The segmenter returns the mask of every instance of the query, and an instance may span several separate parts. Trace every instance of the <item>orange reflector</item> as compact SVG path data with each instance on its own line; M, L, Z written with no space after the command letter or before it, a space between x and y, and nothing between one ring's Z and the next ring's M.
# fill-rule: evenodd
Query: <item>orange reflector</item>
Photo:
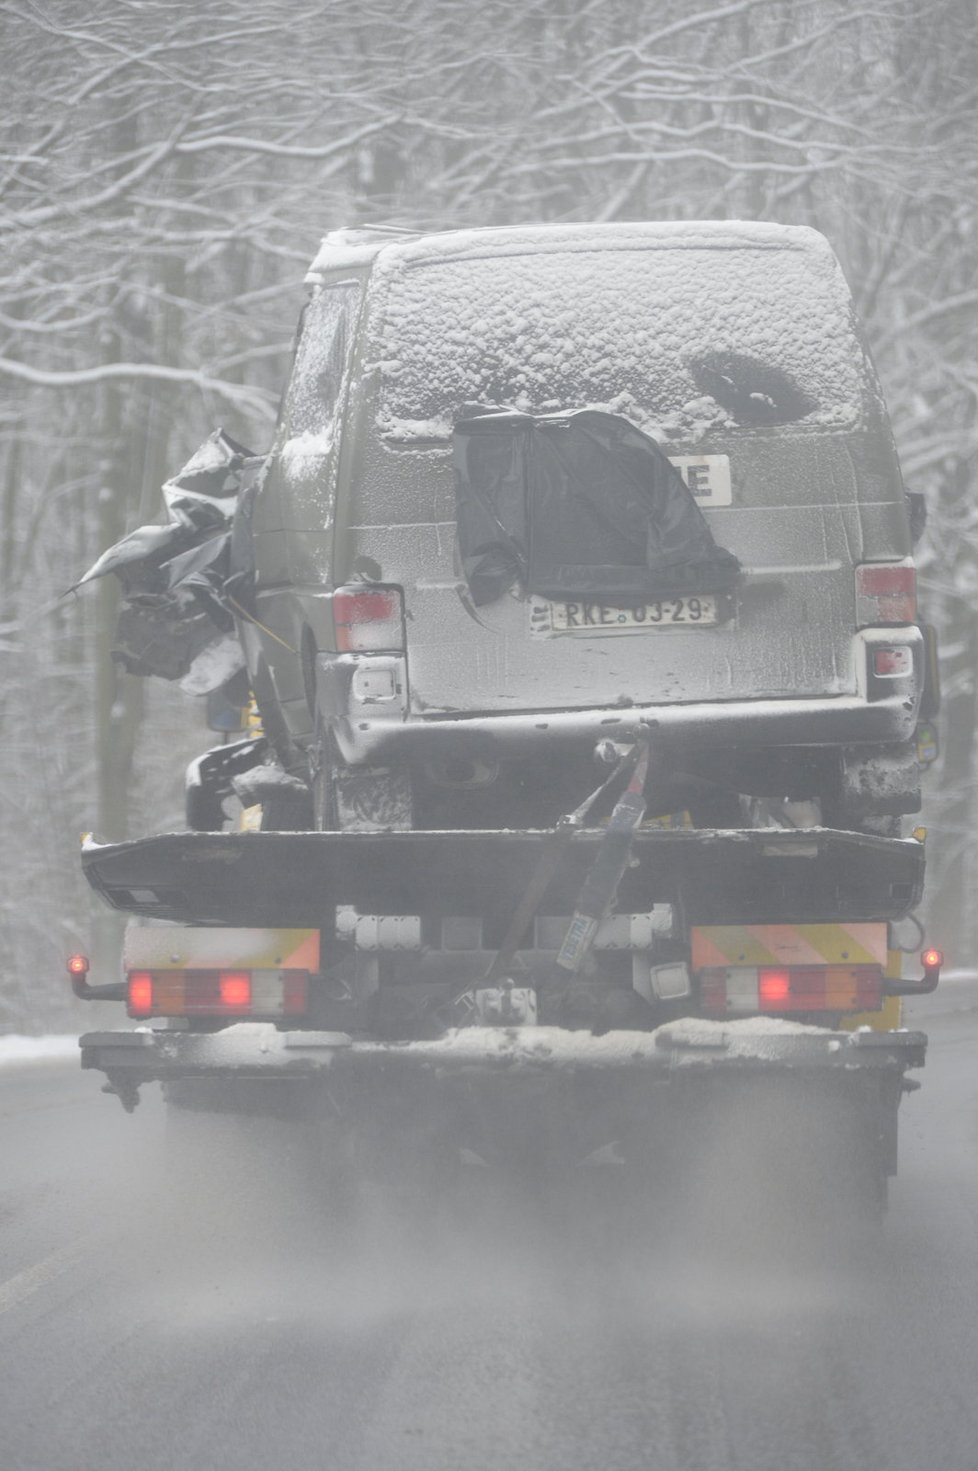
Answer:
M251 1008L252 989L250 972L220 972L219 977L219 992L221 1008L237 1011L247 1011Z
M69 973L74 976L84 976L88 974L90 966L87 957L81 954L75 954L70 957L67 962L67 968Z
M153 1014L153 975L148 972L133 972L128 977L127 1000L127 1011L131 1017L147 1017Z

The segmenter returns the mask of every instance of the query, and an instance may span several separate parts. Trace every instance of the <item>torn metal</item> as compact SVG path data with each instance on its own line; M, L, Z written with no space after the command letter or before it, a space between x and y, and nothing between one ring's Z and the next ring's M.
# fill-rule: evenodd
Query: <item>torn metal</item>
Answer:
M219 427L204 442L179 473L161 488L169 521L139 528L105 551L75 586L79 587L113 572L124 587L111 656L130 673L179 681L189 693L202 694L221 687L246 664L235 631L233 589L242 574L232 554L232 527L241 498L255 483L264 458L241 445Z

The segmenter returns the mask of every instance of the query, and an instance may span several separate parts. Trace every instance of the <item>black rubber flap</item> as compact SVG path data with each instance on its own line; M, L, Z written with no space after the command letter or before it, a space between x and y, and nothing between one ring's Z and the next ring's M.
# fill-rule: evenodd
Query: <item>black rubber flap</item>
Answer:
M569 414L538 416L486 411L459 420L453 433L459 541L464 571L476 605L492 602L518 581L531 594L631 600L729 591L737 579L740 564L732 554L717 545L693 496L658 444L624 418L592 409Z

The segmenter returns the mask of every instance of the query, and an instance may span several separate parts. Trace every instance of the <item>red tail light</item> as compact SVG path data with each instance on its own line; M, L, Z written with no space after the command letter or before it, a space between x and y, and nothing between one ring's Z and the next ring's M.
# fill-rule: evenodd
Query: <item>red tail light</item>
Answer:
M761 1009L773 1009L789 1001L791 993L791 978L788 970L766 969L758 971L758 1001Z
M74 977L83 977L88 974L90 967L89 961L87 957L81 954L75 954L70 957L67 962L67 969L69 974Z
M165 970L130 972L127 984L127 1010L133 1018L147 1018L152 1016L209 1017L246 1017L270 1019L304 1014L308 1004L308 972L295 970L258 970L245 971Z
M921 955L921 962L925 972L939 970L943 965L944 955L939 949L931 948L923 951Z
M404 628L402 594L398 588L341 588L334 592L332 601L337 650L341 652L378 652L401 651L404 647Z
M252 991L251 976L249 972L220 972L218 979L221 1008L231 1011L242 1011L246 1013L250 1011L252 999Z
M133 972L128 976L127 991L127 1011L133 1018L148 1017L154 1014L154 987L152 974L147 972Z
M861 564L855 568L856 627L913 624L917 617L915 568L908 563L892 564Z
M877 677L886 678L903 677L913 673L913 654L908 646L875 648L872 652L872 664L873 672Z

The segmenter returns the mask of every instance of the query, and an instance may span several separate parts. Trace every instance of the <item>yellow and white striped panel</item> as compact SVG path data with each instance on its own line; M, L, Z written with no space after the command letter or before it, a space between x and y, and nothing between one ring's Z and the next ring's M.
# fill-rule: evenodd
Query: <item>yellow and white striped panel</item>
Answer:
M743 966L810 966L847 964L851 965L874 964L883 967L887 961L887 925L883 922L849 922L851 923L696 926L691 929L692 966L695 971L716 967Z
M169 927L132 925L127 928L124 943L124 965L126 970L239 969L304 970L314 974L319 969L320 933L318 929L272 929L217 927Z

